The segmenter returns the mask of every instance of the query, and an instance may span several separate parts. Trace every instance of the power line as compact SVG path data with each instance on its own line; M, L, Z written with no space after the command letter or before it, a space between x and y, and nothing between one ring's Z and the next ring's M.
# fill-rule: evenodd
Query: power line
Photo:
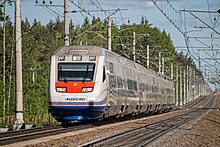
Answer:
M194 59L195 61L200 62L198 59L199 57L199 47L193 47L193 45L191 42L192 38L193 39L205 48L213 49L214 41L220 38L218 36L214 38L212 34L210 37L206 37L199 35L203 32L207 30L211 32L213 32L217 35L220 35L220 34L215 28L219 19L219 14L218 16L214 18L214 22L213 23L211 15L215 15L218 12L220 15L220 8L217 12L215 11L210 11L210 7L209 0L207 0L208 10L209 11L199 10L185 10L187 9L177 11L171 4L168 0L160 0L158 3L157 0L151 0L155 5L161 12L177 29L184 37L186 45L186 47L188 51ZM188 19L186 16L189 14L198 21L206 27L199 27L200 28L198 36L196 36L194 32L199 30L195 30L195 28L199 28L196 26L191 31L187 31L188 27L186 20ZM202 20L201 16L196 15L195 13L206 14L208 14L210 19L211 25L203 20L205 19L204 17ZM217 52L212 51L213 55L213 56L209 54L205 51L203 51L206 55L210 56L214 59L217 58ZM181 21L177 21L176 17L179 16L180 20ZM210 41L210 45L207 44L208 38ZM203 61L204 63L209 64L208 61ZM191 33L195 36L191 37L190 33ZM219 62L215 62L215 63L220 64ZM218 47L220 46L215 46Z
M56 16L64 17L60 11L57 7L62 7L62 8L65 6L61 5L56 5L52 3L52 2L51 0L49 4L46 3L46 1L42 1L41 5L38 0L37 2L36 0L35 6L40 6L44 8L45 10L56 18L58 17ZM51 9L53 8L57 9L55 10Z

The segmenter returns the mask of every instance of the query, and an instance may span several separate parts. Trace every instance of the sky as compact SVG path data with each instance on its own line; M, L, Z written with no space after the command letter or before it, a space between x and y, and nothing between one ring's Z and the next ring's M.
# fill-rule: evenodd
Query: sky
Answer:
M146 16L147 20L155 26L162 30L164 29L173 36L177 33L180 33L175 28L163 15L155 6L150 0L91 0L93 2L97 5L100 4L103 9L118 9L116 8L128 9L124 11L121 11L122 15L125 19L126 22L128 17L131 23L139 23L142 15ZM62 16L62 7L48 7L48 8L41 6L36 6L36 0L21 0L21 13L22 19L28 18L29 21L32 22L36 19L45 25L50 20L55 20L58 15L51 11L52 10L58 12ZM170 3L178 10L188 9L193 10L204 10L208 11L208 8L212 11L217 11L220 7L220 0L169 0ZM95 6L92 6L90 0L71 0L69 2L69 10L76 10L76 7L70 2L73 1L77 4L82 5L80 6L88 9L92 9L96 10ZM79 13L75 14L70 14L70 19L72 19L74 24L81 24L84 17ZM56 5L63 5L63 0L48 0L44 0L46 4L49 4L50 1ZM7 7L7 12L13 20L14 11L14 7ZM176 36L172 38L175 44L178 45L179 40L176 40L176 38L180 38ZM97 16L105 16L104 14L96 13L91 14ZM42 4L43 0L37 0L38 4ZM189 25L193 25L194 21L189 21ZM159 3L165 0L154 0ZM209 2L209 8L208 7L207 2ZM85 12L83 16L86 16Z
M140 23L141 16L145 16L148 21L161 30L165 30L170 35L175 47L177 46L178 52L182 51L187 54L187 49L179 47L186 47L185 41L183 36L174 26L157 8L150 0L69 0L69 11L75 10L80 11L72 2L76 4L80 7L89 10L101 10L96 8L98 6L105 10L118 9L128 9L122 11L113 16L114 21L119 23L128 23L128 19L132 25L132 23ZM186 24L185 27L181 26L181 27L185 32L187 36L192 37L190 44L195 47L219 48L220 44L219 44L217 39L210 39L202 40L194 37L205 37L209 36L219 37L220 27L220 21L218 13L203 13L193 12L193 15L187 12L185 13L181 12L182 20L185 20L181 24ZM36 6L36 0L21 0L21 13L22 19L28 18L29 22L33 23L34 19L38 20L43 24L47 24L51 20L55 20L59 16L62 20L63 8L58 6L56 7ZM220 0L169 0L169 2L178 12L181 10L211 11L216 12L220 7ZM164 9L164 11L174 19L172 20L177 20L181 17L169 8L167 7L167 3L163 2L167 0L155 0L160 7ZM77 12L73 14L69 14L69 18L72 20L75 25L81 25L85 16L92 18L84 13ZM204 59L211 56L218 56L217 52L208 53L199 51L197 49L189 52L198 60L198 56ZM63 5L64 0L44 0L49 6L50 1L55 5ZM14 6L7 6L7 14L11 17L13 22L14 12ZM106 18L106 15L103 13L98 12L98 13L91 12L90 14L96 17ZM210 66L207 63L203 62L201 67L204 72L206 66ZM207 29L207 26L204 23L208 25L209 26L214 28L214 30ZM38 0L38 4L43 4L43 0ZM210 61L210 64L216 64L216 62ZM200 62L195 61L198 66ZM123 18L123 20L119 18ZM91 4L94 3L95 5ZM200 22L202 21L205 23Z

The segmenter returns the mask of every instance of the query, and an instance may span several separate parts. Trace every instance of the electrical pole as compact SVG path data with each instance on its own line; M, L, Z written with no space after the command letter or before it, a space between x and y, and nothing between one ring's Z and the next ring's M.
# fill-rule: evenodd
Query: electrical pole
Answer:
M6 78L6 74L5 76L6 70L6 62L5 64L6 58L6 54L5 56L6 48L5 50L6 44L5 46L6 40L5 42L6 38L5 35L6 37L6 0L4 0L4 13L3 11L4 15L4 19L3 30L4 34L3 32L3 123L5 123L5 116L6 112L4 111L6 111L5 106L6 108L6 96L5 91L6 93L5 85L6 87L6 80L5 82Z
M162 75L164 75L164 68L165 64L164 66L165 60L164 56L162 59Z
M191 100L193 96L193 72L191 67L189 67L189 72L188 77L189 83L188 88L189 86L188 95L188 101L192 101Z
M149 68L150 63L150 59L149 56L150 56L149 53L150 55L149 50L149 45L147 45L147 67L149 70L150 66Z
M186 103L188 103L189 89L189 66L187 65L186 79Z
M20 129L24 123L23 118L23 97L22 80L22 53L21 36L21 23L20 6L20 0L16 0L15 3L15 24L16 28L15 32L16 38L16 118L14 128L16 130Z
M182 95L183 97L182 92L182 68L180 68L180 105L183 105L183 101L182 100L183 98Z
M112 45L111 34L111 19L112 18L108 17L108 50L111 51L112 50L111 43Z
M178 96L179 92L179 88L178 77L179 79L178 74L178 66L176 66L176 96L175 94L176 100L175 98L177 107L179 105L178 101L179 97L178 99L179 95Z
M133 51L133 59L135 63L136 60L136 39L135 32L133 32L133 41L132 45Z
M184 67L183 72L183 79L184 77L183 82L184 83L183 85L184 89L183 87L183 104L187 103L186 102L186 71Z
M35 68L29 68L32 72L32 81L33 85L35 81L35 70L34 72Z
M70 42L69 35L69 27L68 12L68 0L64 0L64 21L65 25L64 30L64 40L65 46L69 46Z
M159 58L158 56L159 66L159 74L161 74L161 52L159 52Z
M193 101L195 98L195 93L196 87L195 83L196 79L195 70L193 68Z
M171 62L171 80L173 80L173 62Z

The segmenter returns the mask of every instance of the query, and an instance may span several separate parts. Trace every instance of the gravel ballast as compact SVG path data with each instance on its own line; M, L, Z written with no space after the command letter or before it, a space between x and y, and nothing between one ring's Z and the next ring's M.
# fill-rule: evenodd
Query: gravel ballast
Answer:
M159 141L153 144L152 143L152 147L203 147L220 147L220 99L218 96L215 107L212 109L204 116L198 120L194 120L188 125L180 127L180 128L172 133L169 134L164 137Z

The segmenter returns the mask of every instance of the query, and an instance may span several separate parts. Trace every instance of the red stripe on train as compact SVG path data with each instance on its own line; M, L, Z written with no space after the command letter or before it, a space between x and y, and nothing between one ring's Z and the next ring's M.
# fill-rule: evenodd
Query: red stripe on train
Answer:
M58 88L67 88L67 92L65 93L82 93L82 89L85 88L94 88L95 82L56 82L55 84L56 88L55 86L56 90Z

